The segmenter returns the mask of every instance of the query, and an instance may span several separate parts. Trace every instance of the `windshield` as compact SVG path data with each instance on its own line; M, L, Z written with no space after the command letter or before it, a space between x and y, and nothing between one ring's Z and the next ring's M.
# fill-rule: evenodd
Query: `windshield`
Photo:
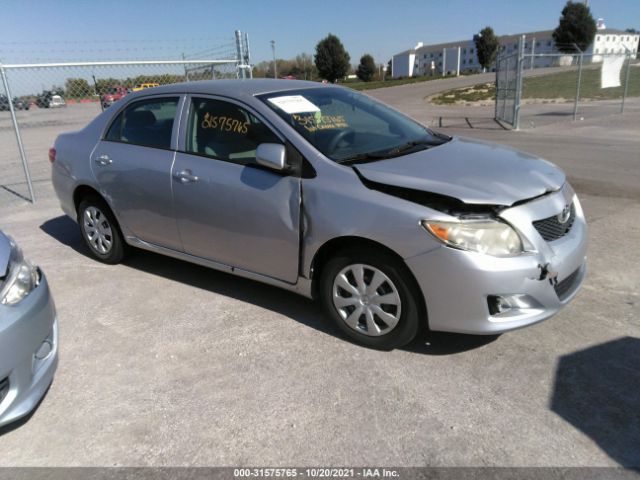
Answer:
M436 146L448 141L449 137L431 131L407 117L364 95L350 89L321 87L317 88L294 90L263 95L258 97L288 123L317 149L327 157L339 163L357 163L389 158Z

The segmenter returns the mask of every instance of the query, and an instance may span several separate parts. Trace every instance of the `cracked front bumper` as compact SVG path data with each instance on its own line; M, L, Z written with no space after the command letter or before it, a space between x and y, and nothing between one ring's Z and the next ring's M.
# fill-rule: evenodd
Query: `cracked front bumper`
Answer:
M568 184L562 190L531 202L503 211L500 215L532 243L536 250L512 257L501 258L444 246L418 256L404 259L415 277L424 296L428 317L428 322L430 330L477 334L496 334L524 327L547 319L554 315L573 299L579 290L586 276L587 227L579 201ZM576 209L576 218L570 232L556 241L546 242L532 225L533 221L554 215L561 211L569 203L573 203ZM503 313L491 312L491 300L497 297L515 299L513 308ZM553 272L552 276L545 275L546 269Z

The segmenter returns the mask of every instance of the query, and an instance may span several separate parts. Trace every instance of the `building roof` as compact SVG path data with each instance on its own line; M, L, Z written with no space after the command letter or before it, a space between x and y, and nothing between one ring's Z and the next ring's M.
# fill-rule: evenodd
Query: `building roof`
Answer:
M541 31L527 32L519 34L512 34L502 35L498 37L501 42L517 42L519 38L523 35L525 35L527 39L531 39L536 38L536 39L547 38L552 36L553 30L545 30Z
M633 35L637 35L638 33L627 32L623 30L609 28L605 28L605 29L598 30L596 31L596 35L605 34L620 34Z

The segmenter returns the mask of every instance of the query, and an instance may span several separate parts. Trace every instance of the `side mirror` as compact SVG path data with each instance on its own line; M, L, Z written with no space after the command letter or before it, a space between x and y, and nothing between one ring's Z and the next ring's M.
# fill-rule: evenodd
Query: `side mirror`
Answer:
M256 160L258 164L274 170L281 171L286 168L286 151L284 145L272 143L263 143L258 146L256 152Z

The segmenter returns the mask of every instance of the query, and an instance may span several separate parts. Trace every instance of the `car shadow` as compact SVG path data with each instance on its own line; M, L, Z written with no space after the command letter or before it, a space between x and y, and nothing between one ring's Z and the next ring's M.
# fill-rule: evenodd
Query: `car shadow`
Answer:
M437 356L457 354L476 349L494 342L501 336L499 335L471 335L465 334L429 331L431 332L424 332L416 337L412 342L401 348L410 352L428 355Z
M159 276L197 288L252 304L281 314L328 335L334 336L344 341L349 341L332 322L323 313L320 307L313 301L291 292L255 281L144 250L136 249L122 264L146 273ZM409 352L428 355L450 355L474 349L495 341L499 336L479 336L433 332L422 332L412 342L401 349ZM60 216L43 223L40 228L43 232L82 255L92 259L88 249L80 236L77 224L67 216Z
M65 215L61 215L61 216L48 220L38 227L45 233L62 244L73 249L77 252L89 257L89 252L80 235L79 228L77 224L72 219Z
M591 438L601 449L622 466L640 471L640 339L632 337L622 337L615 340L597 345L560 357L556 371L554 388L550 404L550 409L576 428Z

